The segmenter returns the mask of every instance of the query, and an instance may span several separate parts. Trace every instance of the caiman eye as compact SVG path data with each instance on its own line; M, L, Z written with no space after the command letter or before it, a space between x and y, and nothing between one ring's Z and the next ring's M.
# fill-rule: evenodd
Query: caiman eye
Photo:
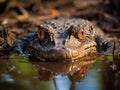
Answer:
M82 31L78 31L77 35L79 39L84 39L84 32Z
M38 33L38 38L41 42L42 41L45 39L45 32L43 30L39 30Z

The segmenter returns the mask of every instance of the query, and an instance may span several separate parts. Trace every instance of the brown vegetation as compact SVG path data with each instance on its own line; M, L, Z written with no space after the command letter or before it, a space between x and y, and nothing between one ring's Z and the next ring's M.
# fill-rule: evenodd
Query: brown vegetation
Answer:
M20 36L24 34L32 31L35 30L36 26L40 24L42 22L49 19L62 17L67 18L84 18L89 20L96 25L102 30L114 39L120 42L120 14L119 9L120 11L120 5L119 7L120 1L118 0L28 0L0 0L0 43L0 51L4 51L7 47L11 47L14 41L15 40L19 38Z

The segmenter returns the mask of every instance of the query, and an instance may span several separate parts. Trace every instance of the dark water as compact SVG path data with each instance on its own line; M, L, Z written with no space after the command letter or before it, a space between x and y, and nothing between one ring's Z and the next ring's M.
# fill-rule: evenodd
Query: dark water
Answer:
M12 56L11 59L5 59L1 58L0 61L0 90L120 90L120 65L120 56L118 56L114 57L114 61L112 56L108 56L100 57L96 59L89 59L73 62L42 62L34 60L29 60L27 56L22 57L18 56Z

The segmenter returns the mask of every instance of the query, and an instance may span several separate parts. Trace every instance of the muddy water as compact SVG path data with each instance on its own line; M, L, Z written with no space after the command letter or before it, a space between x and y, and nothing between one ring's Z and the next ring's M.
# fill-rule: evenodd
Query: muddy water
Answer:
M118 56L114 57L114 61L112 56L103 56L96 59L87 59L80 60L73 62L41 62L37 60L31 60L26 56L13 56L9 59L0 58L0 90L120 90L120 65L120 56Z

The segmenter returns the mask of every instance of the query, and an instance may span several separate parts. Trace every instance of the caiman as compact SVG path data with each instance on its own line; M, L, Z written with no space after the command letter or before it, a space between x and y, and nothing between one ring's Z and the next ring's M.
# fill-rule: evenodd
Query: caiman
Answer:
M22 54L26 52L26 51L36 58L44 61L48 60L49 61L53 61L68 60L72 60L79 59L88 55L94 56L95 54L96 56L96 52L102 50L102 51L106 51L111 45L110 41L109 41L106 39L104 39L102 33L101 35L101 31L97 31L93 25L87 20L79 18L80 19L55 19L49 20L44 22L38 26L38 31L34 32L32 32L26 35L19 40L14 43L13 47L15 52Z

